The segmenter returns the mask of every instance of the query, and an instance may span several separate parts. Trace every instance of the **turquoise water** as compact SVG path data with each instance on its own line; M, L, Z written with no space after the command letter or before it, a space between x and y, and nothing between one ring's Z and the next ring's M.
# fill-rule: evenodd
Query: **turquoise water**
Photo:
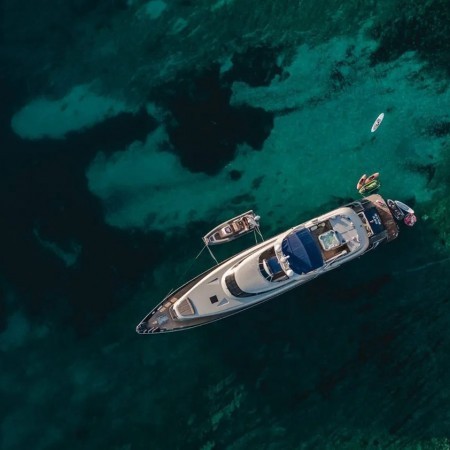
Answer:
M1 178L2 196L0 289L1 415L0 448L5 449L111 448L116 449L450 449L450 308L449 145L450 5L448 1L245 1L129 1L16 2L4 0L1 11L0 54L3 70L0 76ZM200 237L218 222L252 208L262 216L262 233L267 237L357 197L355 185L362 173L381 172L381 194L413 205L419 220L413 229L403 229L398 240L305 286L243 314L187 332L158 336L138 336L134 326L169 290L212 264L204 253L192 268L190 264L201 248ZM216 252L222 259L252 243L249 236ZM381 111L386 117L375 134L369 129Z

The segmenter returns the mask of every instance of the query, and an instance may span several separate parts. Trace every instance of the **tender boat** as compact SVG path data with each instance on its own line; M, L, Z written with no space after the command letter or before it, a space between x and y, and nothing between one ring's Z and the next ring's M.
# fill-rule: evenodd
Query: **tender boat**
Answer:
M397 201L395 201L391 199L387 199L387 204L391 211L395 219L399 221L404 219L405 215L404 211L398 206Z
M416 216L414 214L414 210L403 202L396 200L387 199L387 204L391 211L395 219L399 221L403 220L403 223L408 226L414 226L417 220Z
M259 223L260 217L255 214L252 209L219 225L212 230L202 238L206 245L215 245L229 242L250 232L255 230L259 230Z
M397 237L399 228L397 223L384 199L379 194L374 194L321 215L253 246L210 268L172 292L147 315L139 324L135 330L140 334L157 334L188 329L213 322L246 310L284 293L361 256L384 242L389 242Z

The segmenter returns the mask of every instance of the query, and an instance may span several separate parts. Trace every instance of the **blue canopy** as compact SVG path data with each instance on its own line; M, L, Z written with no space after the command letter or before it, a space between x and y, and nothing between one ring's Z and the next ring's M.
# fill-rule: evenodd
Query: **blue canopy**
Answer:
M324 265L320 249L316 243L313 237L308 229L302 229L291 234L284 239L282 243L282 250L285 256L289 256L289 264L291 269L298 274L307 273Z

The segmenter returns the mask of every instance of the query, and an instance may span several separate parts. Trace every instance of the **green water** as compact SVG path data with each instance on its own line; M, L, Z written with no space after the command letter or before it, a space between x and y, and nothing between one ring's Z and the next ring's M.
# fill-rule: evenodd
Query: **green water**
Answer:
M31 2L4 1L1 15L2 101L1 109L3 218L0 281L1 449L111 448L116 449L450 449L449 376L450 319L449 234L449 43L450 5L448 1L273 1L264 0L174 1L50 2L44 6ZM381 194L413 205L419 222L413 229L402 228L399 239L305 286L237 316L186 332L157 336L138 336L134 327L169 291L212 263L205 254L187 271L201 247L200 237L216 224L250 208L259 213L265 238L357 197L355 186L362 173L380 172ZM217 252L222 259L252 242L250 236ZM375 134L369 130L381 111L386 116Z

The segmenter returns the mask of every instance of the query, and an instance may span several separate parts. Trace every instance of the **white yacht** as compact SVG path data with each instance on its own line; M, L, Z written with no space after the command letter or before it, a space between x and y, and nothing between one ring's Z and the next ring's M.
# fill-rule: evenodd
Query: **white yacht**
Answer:
M172 292L141 321L135 330L140 334L157 334L172 331L180 331L209 323L243 311L282 294L356 258L373 249L383 242L389 242L398 236L398 226L390 208L380 195L374 194L329 212L299 225L243 251L216 265Z

